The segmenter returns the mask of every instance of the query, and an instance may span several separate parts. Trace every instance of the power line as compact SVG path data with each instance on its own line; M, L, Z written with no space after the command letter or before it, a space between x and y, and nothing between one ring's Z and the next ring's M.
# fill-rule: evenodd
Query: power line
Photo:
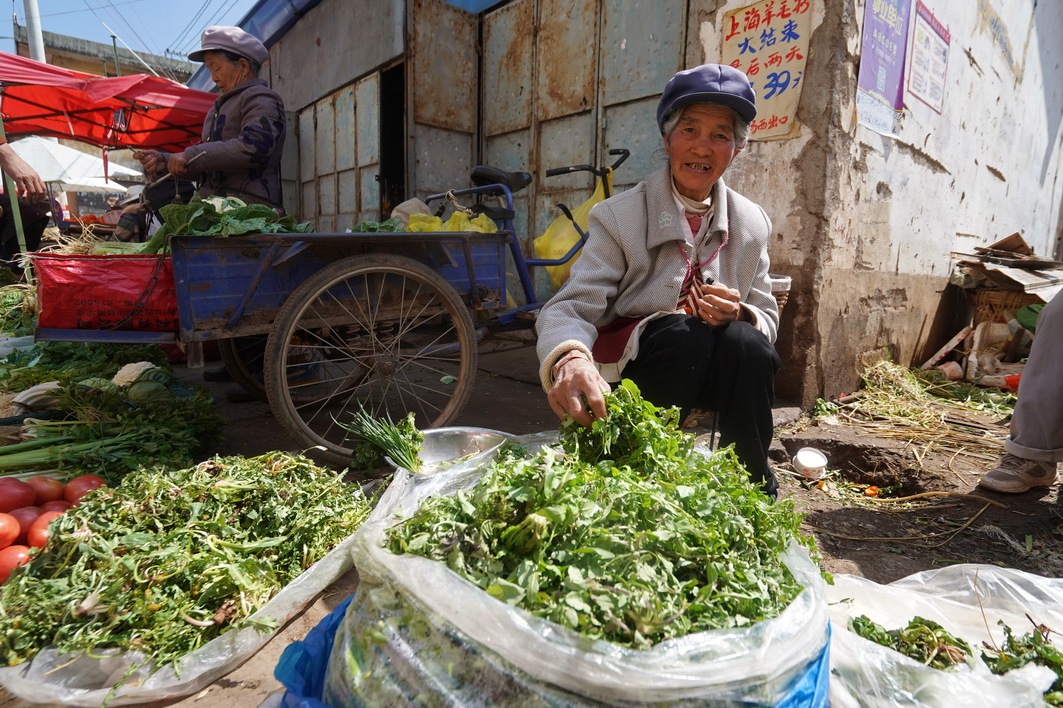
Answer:
M44 30L53 31L53 23L62 27L59 33L107 44L116 42L135 56L147 53L159 58L151 62L155 70L175 78L176 63L159 60L187 61L187 54L199 48L200 34L203 28L216 24L235 24L241 18L234 14L242 10L244 14L255 4L255 0L139 0L45 0L46 12L41 12ZM163 49L158 35L169 33L179 23L179 17L191 15L169 45ZM12 0L12 17L25 24L23 3ZM161 24L157 19L159 5L166 1L168 10L168 22ZM114 39L96 39L101 34L103 29ZM172 12L179 7L180 13Z
M177 35L173 42L168 46L176 52L180 52L183 48L182 43L186 46L188 41L187 36L190 31L195 31L195 37L198 41L199 34L199 30L195 29L198 25L197 23L210 4L211 0L205 0L198 10L185 26Z

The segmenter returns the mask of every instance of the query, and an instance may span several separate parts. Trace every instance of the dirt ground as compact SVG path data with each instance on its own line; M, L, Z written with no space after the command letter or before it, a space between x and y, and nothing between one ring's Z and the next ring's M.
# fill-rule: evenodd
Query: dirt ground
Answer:
M837 425L824 418L812 423L795 407L776 408L776 435L771 454L780 482L780 496L793 498L799 511L805 514L804 530L815 538L822 557L822 568L832 574L855 574L882 583L956 563L988 563L1051 576L1063 576L1063 556L1057 552L1063 532L1063 519L1055 488L1016 495L998 495L975 488L980 475L993 466L1007 431L1007 420L982 416L971 423L992 442L957 452L944 446L916 443L893 436L880 436L842 418ZM493 428L520 435L554 428L557 423L538 385L533 349L526 347L481 356L475 396L458 424ZM248 662L197 694L164 705L186 708L207 706L244 707L277 705L282 687L272 674L283 649L312 629L357 587L357 574L352 570L340 579ZM264 402L234 403L226 400L232 384L208 384L229 424L216 453L256 455L277 448L290 449ZM818 447L828 457L828 471L821 482L806 481L788 463L796 450L808 446ZM23 708L30 705L0 690L0 708ZM202 383L199 372L187 372L189 382ZM870 486L879 487L879 497L866 495Z
M853 425L810 424L804 420L777 430L777 443L787 451L777 450L777 468L783 494L793 497L799 510L805 514L804 529L816 538L825 572L860 575L879 583L889 583L909 575L958 563L994 564L1052 577L1063 575L1063 556L1058 551L1063 533L1063 515L1057 487L1007 495L992 493L976 486L981 475L994 466L1001 449L993 444L958 452L872 435ZM821 483L809 482L794 472L787 460L801 447L817 447L828 456L828 471ZM984 418L985 431L1001 440L1007 435L1007 421ZM879 488L878 498L868 497L866 491L871 485Z

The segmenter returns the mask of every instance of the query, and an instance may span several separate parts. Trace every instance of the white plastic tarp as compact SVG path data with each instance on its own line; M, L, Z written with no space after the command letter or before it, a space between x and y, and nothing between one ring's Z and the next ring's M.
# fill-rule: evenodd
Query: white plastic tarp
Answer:
M125 193L126 187L111 179L115 176L137 178L142 177L141 172L113 163L105 165L102 159L62 144L52 139L33 136L15 140L11 144L12 149L37 171L44 182L58 191Z

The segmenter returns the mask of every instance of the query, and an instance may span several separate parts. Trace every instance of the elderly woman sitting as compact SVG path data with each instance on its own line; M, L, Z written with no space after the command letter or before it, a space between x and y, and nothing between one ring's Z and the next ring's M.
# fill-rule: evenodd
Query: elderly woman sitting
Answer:
M745 74L729 66L709 64L678 72L665 86L656 114L669 164L639 184L596 205L590 215L589 238L567 282L543 308L536 323L541 378L553 411L585 425L607 414L603 394L622 377L635 381L646 399L660 406L678 406L684 418L694 407L716 411L723 445L734 444L738 458L767 493L775 495L777 485L766 458L773 432L774 379L781 362L773 347L778 325L778 306L771 292L767 247L772 225L762 208L726 186L721 176L744 147L756 110L754 93Z

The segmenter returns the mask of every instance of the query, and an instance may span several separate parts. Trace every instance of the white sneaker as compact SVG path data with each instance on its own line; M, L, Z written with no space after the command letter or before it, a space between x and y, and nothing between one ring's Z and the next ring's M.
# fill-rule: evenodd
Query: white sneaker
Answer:
M1005 454L998 466L984 475L980 481L979 485L992 491L1003 493L1021 493L1036 487L1048 487L1056 484L1056 463L1025 459L1011 454Z

